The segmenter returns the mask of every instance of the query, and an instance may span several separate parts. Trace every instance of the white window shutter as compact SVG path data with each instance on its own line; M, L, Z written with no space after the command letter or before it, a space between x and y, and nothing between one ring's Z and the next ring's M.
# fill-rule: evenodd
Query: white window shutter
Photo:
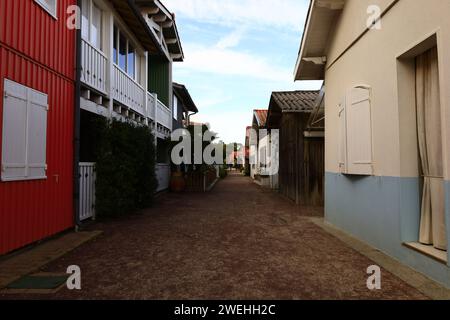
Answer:
M37 179L46 179L46 157L47 122L48 102L48 97L44 94L9 80L5 79L4 84L3 124L2 137L2 154L1 177L1 181L15 181Z
M347 173L347 139L346 120L346 116L345 99L339 106L338 110L339 124L339 138L338 145L339 163L339 167L340 173Z
M47 123L48 99L46 95L31 89L29 89L29 101L28 124L28 144L27 148L28 160L28 179L42 179L46 178L46 169L47 165L46 160Z
M26 148L27 140L26 134L27 112L27 88L8 80L4 80L3 115L2 148L1 180L5 181L20 180L26 178L27 174Z
M362 175L373 175L372 144L372 131L370 89L365 87L357 87L352 89L351 89L347 97L346 109L347 127L347 169L349 174Z
M57 0L35 0L35 2L36 2L42 6L45 10L55 18L57 18Z

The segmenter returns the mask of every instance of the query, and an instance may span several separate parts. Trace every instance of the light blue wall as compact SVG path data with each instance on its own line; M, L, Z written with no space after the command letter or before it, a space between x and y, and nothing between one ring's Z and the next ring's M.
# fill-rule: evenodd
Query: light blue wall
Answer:
M402 243L418 240L420 213L420 187L418 178L378 177L362 177L346 176L334 173L326 173L325 216L327 222L368 243L378 249L425 274L450 288L450 268L434 260L403 246ZM450 225L450 185L449 181L446 185L447 217L447 224Z
M445 185L446 187L446 215L447 233L447 238L448 248L450 251L450 181L446 181ZM448 262L449 268L450 266L450 252L449 255Z

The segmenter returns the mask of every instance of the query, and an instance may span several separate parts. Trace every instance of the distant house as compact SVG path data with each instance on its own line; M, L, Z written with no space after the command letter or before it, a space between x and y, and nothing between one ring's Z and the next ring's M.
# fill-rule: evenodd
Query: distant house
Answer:
M172 112L173 118L173 130L182 129L187 129L192 123L190 117L198 113L198 110L189 92L185 86L177 83L173 83L173 108ZM172 164L171 172L186 171L186 166L177 166Z
M189 92L185 86L177 83L173 83L173 130L182 128L186 128L190 123L190 117L198 113L198 110Z
M253 111L253 119L252 124L253 134L250 135L250 175L256 182L261 184L263 179L265 183L269 176L261 175L261 167L263 167L266 160L267 155L267 151L265 145L261 144L261 140L265 138L267 116L268 110L257 109Z
M250 138L251 134L252 126L248 126L246 129L245 145L244 149L245 155L244 154L245 160L244 170L246 175L250 175Z
M450 288L450 262L448 249L450 241L450 97L450 25L448 17L450 2L446 0L423 1L407 0L376 1L377 7L372 0L323 1L313 0L311 4L295 71L296 80L326 80L325 104L326 148L325 220ZM374 21L367 9L381 13L380 19Z
M273 92L271 96L267 121L268 130L279 129L279 174L273 177L277 180L279 192L299 204L315 206L323 206L324 184L324 139L323 116L320 120L320 113L323 95L319 95L319 91L293 91L289 92Z

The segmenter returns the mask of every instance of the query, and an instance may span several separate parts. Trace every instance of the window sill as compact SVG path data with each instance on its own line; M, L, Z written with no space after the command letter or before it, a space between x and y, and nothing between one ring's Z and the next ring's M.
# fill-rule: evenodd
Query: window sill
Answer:
M443 264L447 265L448 258L448 254L447 251L445 251L437 249L430 245L426 245L414 242L409 242L411 243L405 243L403 244L404 246L417 252L425 255Z
M28 177L14 178L10 178L4 177L0 179L0 182L16 182L31 181L46 180L49 178L45 176L43 177L32 177L26 178Z

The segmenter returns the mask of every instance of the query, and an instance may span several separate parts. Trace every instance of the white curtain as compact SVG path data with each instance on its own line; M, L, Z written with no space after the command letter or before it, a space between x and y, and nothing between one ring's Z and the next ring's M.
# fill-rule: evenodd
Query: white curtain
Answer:
M444 194L443 161L440 96L437 47L428 51L416 58L416 87L417 117L418 135L420 154L424 179L420 226L420 237L419 241L424 244L431 245L438 249L447 250L447 244L445 218L445 201Z

